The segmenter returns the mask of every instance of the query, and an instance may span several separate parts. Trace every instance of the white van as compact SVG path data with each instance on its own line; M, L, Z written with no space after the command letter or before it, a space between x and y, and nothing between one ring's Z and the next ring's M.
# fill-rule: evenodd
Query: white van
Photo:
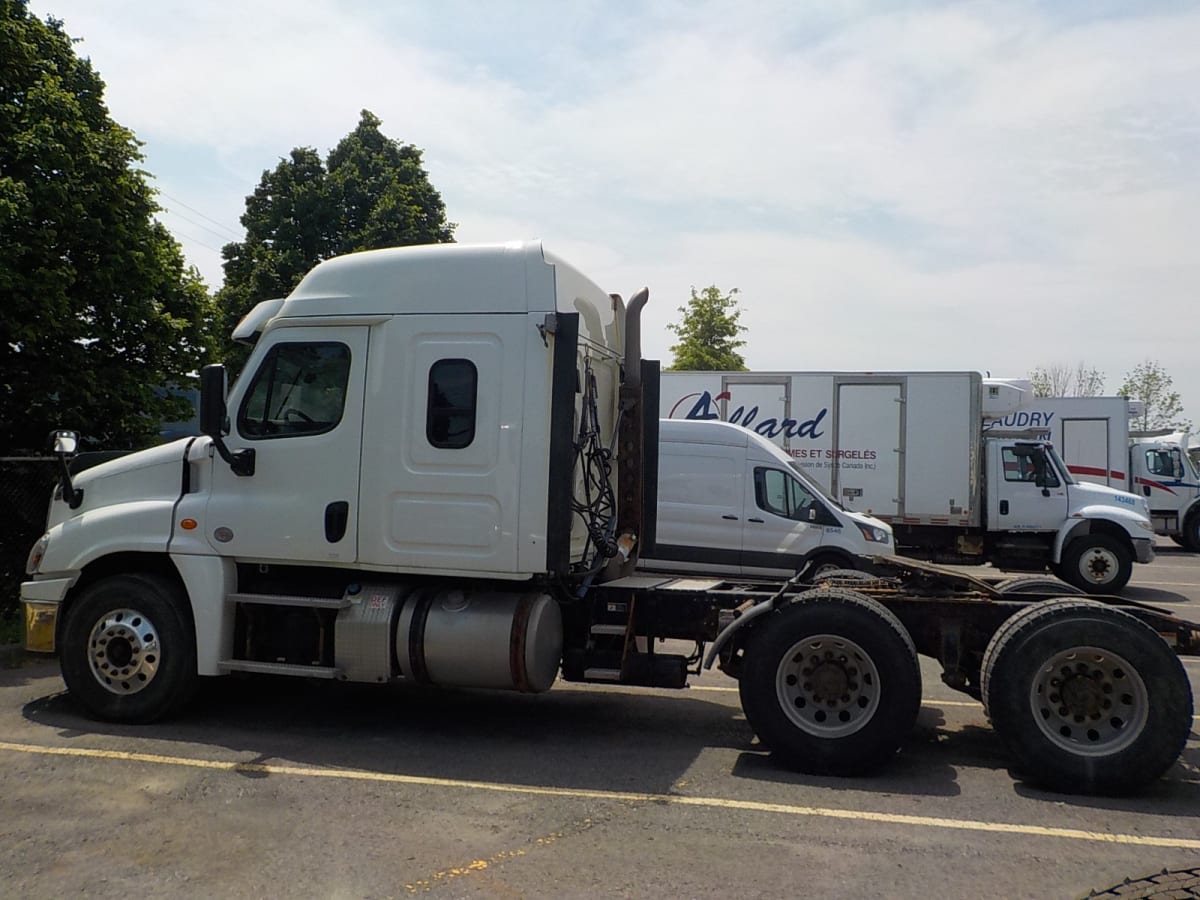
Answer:
M657 520L655 540L639 564L645 569L737 575L790 575L809 564L811 574L830 569L863 568L862 556L895 554L891 527L875 517L848 511L812 483L783 451L768 440L744 428L719 421L663 420L660 424Z

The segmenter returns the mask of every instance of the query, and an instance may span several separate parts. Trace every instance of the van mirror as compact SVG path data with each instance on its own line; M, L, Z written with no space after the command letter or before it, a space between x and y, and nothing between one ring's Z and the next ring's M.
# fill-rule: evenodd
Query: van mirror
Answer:
M78 441L78 433L73 431L58 430L51 433L50 437L51 451L57 456L70 456L74 455L77 449Z

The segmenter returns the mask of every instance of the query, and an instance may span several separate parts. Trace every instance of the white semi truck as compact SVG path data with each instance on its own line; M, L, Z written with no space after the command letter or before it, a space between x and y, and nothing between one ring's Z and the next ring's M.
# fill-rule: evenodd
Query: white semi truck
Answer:
M1153 560L1153 535L1145 501L1126 492L1076 481L1048 442L1025 429L1002 434L998 429L983 432L983 381L975 372L803 373L665 372L662 376L661 411L665 418L721 420L747 428L778 443L810 477L847 507L891 523L898 553L952 563L991 563L1010 570L1051 571L1087 593L1115 593L1129 581L1133 563ZM991 398L993 411L1007 398L1015 406L1021 393L1014 390Z
M1022 428L1033 430L1053 442L1074 478L1131 492L1145 498L1154 530L1193 552L1200 552L1200 471L1191 455L1188 432L1131 432L1130 421L1138 414L1136 402L1120 397L1060 398L1034 398L1027 381L995 379L985 381L984 433ZM1005 397L1000 409L989 409L992 398ZM1012 409L1013 392L1020 397L1017 408Z
M625 304L535 242L502 245L413 247L353 254L316 266L287 298L259 304L234 332L254 346L242 375L228 392L221 365L201 373L201 434L74 472L69 464L78 436L66 429L53 435L63 468L43 536L32 548L22 589L28 648L58 654L69 694L89 715L143 723L180 710L201 678L251 672L360 682L545 691L558 679L676 688L713 663L737 680L748 723L780 762L805 771L847 775L868 771L889 759L910 734L922 699L918 652L941 661L944 682L984 701L994 726L1030 778L1070 791L1127 790L1162 775L1178 758L1192 726L1192 693L1178 655L1200 651L1200 627L1152 607L1116 598L1082 599L1041 578L992 583L910 560L878 557L878 576L828 574L819 583L635 573L637 555L654 530L658 365L639 359L638 322L646 291ZM661 652L663 640L692 642L691 654Z

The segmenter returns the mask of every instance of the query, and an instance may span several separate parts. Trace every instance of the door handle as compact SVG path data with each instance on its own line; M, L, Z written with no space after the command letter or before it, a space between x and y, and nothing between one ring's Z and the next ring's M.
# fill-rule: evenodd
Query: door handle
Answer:
M749 518L747 521L752 523L763 524L765 520L758 518Z
M1001 500L999 504L999 513L1002 515L1007 515L1009 512L1009 500Z
M725 514L727 515L722 515L722 519L726 520L735 521L739 518L737 516L731 515Z
M335 501L326 506L324 518L325 538L330 543L338 543L345 535L348 523L349 503L345 501Z
M1151 487L1148 485L1143 485L1143 492L1146 497L1151 496Z

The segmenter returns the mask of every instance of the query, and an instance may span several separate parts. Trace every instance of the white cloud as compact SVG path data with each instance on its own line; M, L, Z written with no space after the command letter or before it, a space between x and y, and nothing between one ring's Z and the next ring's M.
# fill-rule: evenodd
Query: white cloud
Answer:
M1056 4L908 5L883 13L861 4L666 2L626 7L602 2L405 5L393 7L318 0L297 6L277 0L200 4L37 0L34 9L61 17L106 80L112 114L147 142L148 165L164 192L232 229L261 171L298 144L326 150L353 127L363 106L382 117L386 133L419 146L463 240L539 236L605 284L626 293L649 282L654 299L647 316L647 348L665 355L672 336L664 330L692 286L741 287L752 366L782 368L975 368L1020 375L1036 364L1084 360L1108 372L1110 390L1147 355L1164 363L1200 424L1200 361L1188 347L1200 321L1194 296L1200 270L1192 244L1200 228L1200 93L1200 9L1169 10L1076 19ZM211 283L220 280L214 235L166 216Z

